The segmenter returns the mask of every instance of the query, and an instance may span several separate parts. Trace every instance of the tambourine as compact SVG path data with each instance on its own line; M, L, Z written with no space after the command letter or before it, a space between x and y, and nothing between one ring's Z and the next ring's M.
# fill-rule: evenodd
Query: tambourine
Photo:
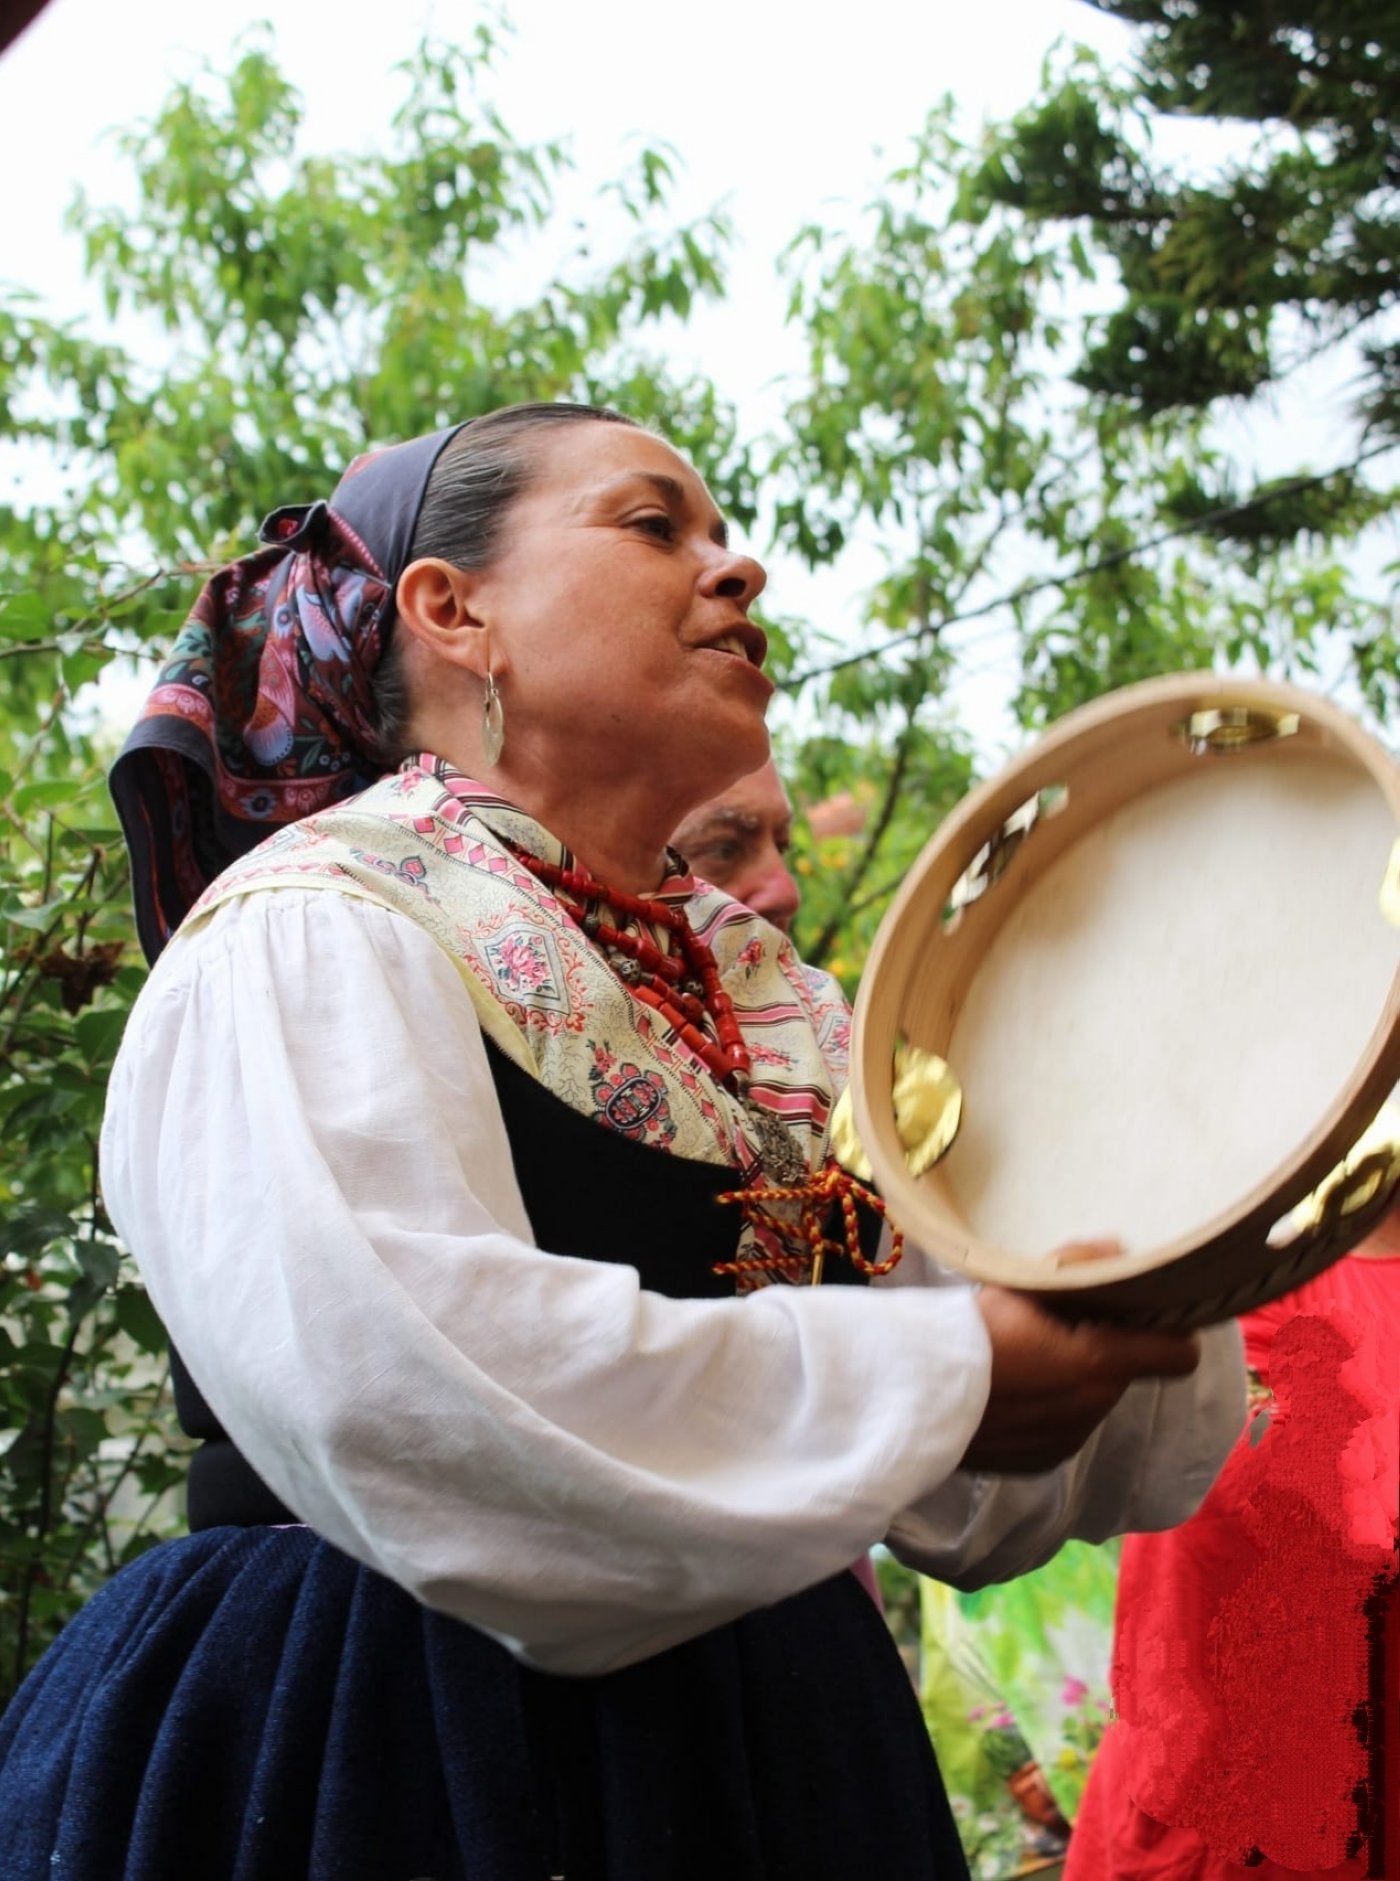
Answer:
M1388 1207L1400 1173L1400 1138L1361 1143L1400 1078L1400 772L1380 746L1332 704L1292 687L1199 675L1158 679L1114 693L1060 720L1021 758L966 799L926 847L880 926L855 1008L851 1090L856 1130L893 1218L933 1257L980 1280L1033 1291L1070 1315L1182 1331L1231 1317L1291 1291L1361 1240ZM1107 1261L1057 1266L1046 1257L1068 1241L1114 1236L1125 1252Z

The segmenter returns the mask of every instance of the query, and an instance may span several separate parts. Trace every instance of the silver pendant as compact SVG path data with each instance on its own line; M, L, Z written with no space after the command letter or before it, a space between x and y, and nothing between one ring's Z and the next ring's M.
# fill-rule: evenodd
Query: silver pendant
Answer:
M772 1184L781 1187L801 1186L809 1177L808 1165L792 1134L776 1114L752 1098L746 1097L743 1102L746 1117L759 1143L759 1157L765 1175Z
M483 761L486 768L493 768L499 761L503 747L504 737L504 721L501 700L493 675L489 672L486 677L481 736Z

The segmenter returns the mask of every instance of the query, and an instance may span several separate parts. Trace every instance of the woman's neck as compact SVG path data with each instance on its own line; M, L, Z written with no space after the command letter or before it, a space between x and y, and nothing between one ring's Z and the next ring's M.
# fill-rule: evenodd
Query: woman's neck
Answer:
M571 816L568 807L541 808L515 797L511 800L558 839L573 854L579 864L604 885L641 898L653 894L667 875L666 838L654 832L640 832L621 827L607 828L596 815Z
M558 776L534 766L526 776L511 766L509 754L485 776L451 751L434 752L467 774L485 781L501 798L533 819L568 849L586 870L605 885L639 897L653 894L666 877L668 839L690 805L676 809L672 795L661 789L655 781L615 777L602 784L575 777Z

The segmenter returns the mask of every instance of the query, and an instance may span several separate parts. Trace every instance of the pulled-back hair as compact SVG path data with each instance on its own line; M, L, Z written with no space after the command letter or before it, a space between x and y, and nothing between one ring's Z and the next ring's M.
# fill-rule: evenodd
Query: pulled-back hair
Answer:
M547 430L588 422L638 426L634 420L609 408L582 404L538 402L505 407L468 422L446 446L432 471L411 543L409 559L438 558L464 569L486 568L499 550L503 528L510 509L530 489L537 464L532 440ZM409 734L410 710L401 636L392 632L373 679L376 728L382 762L393 766L404 756Z

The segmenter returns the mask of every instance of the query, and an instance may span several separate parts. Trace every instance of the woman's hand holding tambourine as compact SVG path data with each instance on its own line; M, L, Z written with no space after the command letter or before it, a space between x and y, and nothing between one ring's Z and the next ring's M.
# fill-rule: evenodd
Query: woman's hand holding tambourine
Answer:
M1135 1379L1151 1377L1184 1377L1195 1370L1201 1355L1195 1335L1133 1331L1100 1321L1068 1322L1031 1294L985 1284L976 1296L992 1345L990 1395L980 1426L962 1459L962 1467L991 1473L1024 1474L1048 1471L1080 1449ZM1112 1257L1121 1251L1117 1242L1084 1242L1060 1249L1048 1258L1058 1264Z

